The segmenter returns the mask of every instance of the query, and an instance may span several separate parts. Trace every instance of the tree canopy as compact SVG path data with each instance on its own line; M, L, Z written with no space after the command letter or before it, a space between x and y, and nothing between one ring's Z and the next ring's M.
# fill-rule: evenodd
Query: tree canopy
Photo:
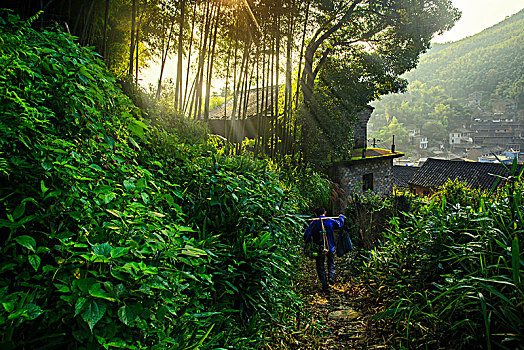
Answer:
M343 128L336 129L341 133L328 133L327 153L337 158L351 147L351 125L357 112L371 101L387 93L404 91L406 83L400 75L416 66L419 55L427 50L434 34L449 29L460 15L449 0L293 0L277 1L110 0L73 1L59 0L44 2L23 0L12 7L28 16L44 10L35 24L43 26L55 23L79 37L80 44L96 46L111 70L125 83L137 86L143 69L155 59L160 66L157 85L150 87L152 96L167 103L174 113L200 120L208 120L212 105L212 92L219 83L227 93L222 98L231 108L224 107L225 118L232 120L231 129L236 127L234 121L256 115L261 117L259 130L270 130L255 139L255 153L278 158L301 151L297 146L302 141L302 149L315 146L304 143L310 129L331 121L342 122ZM170 85L164 83L168 69L175 72Z

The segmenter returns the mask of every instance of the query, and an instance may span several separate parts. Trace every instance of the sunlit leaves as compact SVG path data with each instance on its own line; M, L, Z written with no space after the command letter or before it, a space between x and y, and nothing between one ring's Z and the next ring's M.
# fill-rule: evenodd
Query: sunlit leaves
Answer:
M524 307L517 301L523 298L522 281L524 273L520 243L523 231L519 228L522 209L522 182L511 183L492 194L479 193L461 184L450 182L440 189L430 202L423 205L415 212L405 214L398 220L393 220L394 228L385 233L385 244L374 251L373 257L364 270L366 285L381 286L377 289L370 288L369 292L384 303L385 307L379 316L388 319L395 343L417 347L421 340L425 345L430 341L445 347L450 346L461 348L476 346L489 348L512 347L522 343L522 336L518 331L523 325ZM511 170L512 175L517 173L516 167Z
M31 237L26 235L22 235L14 238L15 241L22 246L34 252L35 251L36 243L35 239Z
M252 339L259 337L261 328L270 326L283 310L282 304L295 302L291 288L292 232L300 226L300 220L290 214L308 204L292 187L284 189L275 166L242 158L212 157L213 147L206 144L194 146L178 144L177 138L141 121L135 108L116 86L92 51L75 45L67 34L52 32L40 33L27 27L7 31L1 26L2 36L20 44L0 48L3 59L15 52L14 70L1 77L1 87L17 91L0 109L4 116L0 121L0 130L6 130L0 144L10 175L3 178L6 191L0 204L5 214L0 223L7 233L2 255L0 282L7 287L1 290L0 328L8 341L21 348L48 346L50 337L60 345L99 347L115 344L123 348L159 346L168 348L208 342L207 347L249 347ZM49 48L36 56L33 47Z

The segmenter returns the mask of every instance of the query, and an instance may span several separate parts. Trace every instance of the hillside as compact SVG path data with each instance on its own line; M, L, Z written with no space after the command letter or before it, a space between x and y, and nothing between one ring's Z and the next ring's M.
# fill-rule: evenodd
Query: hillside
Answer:
M516 98L516 93L513 89L518 82L523 82L524 76L524 58L521 51L524 46L524 9L520 12L495 25L473 36L455 42L437 45L420 59L418 67L404 76L411 82L418 80L431 86L439 86L445 89L450 97L459 98L467 98L470 93L477 92L483 92L487 98L494 95L501 97Z
M462 108L468 104L473 94L480 98L480 106L489 112L493 102L503 99L510 99L517 102L520 107L524 105L524 59L522 55L522 47L524 47L524 9L518 13L476 35L454 42L442 44L435 44L429 52L422 56L416 69L403 75L410 82L407 93L386 96L373 104L376 109L371 120L371 133L390 123L394 116L407 129L418 129L432 136L440 137L450 130L462 127L464 123L469 122L472 110ZM376 137L387 137L386 129ZM425 125L430 121L433 125Z
M4 349L55 348L197 349L205 343L207 348L257 348L264 334L275 328L274 323L292 317L296 302L292 281L297 251L291 233L300 230L302 221L295 215L310 203L276 166L237 156L224 156L205 138L188 146L177 131L150 125L122 91L99 57L91 49L79 46L71 35L58 31L35 31L27 22L9 14L0 20L0 134L0 233L2 245L0 263L0 347ZM165 117L187 132L199 128L194 122ZM322 179L314 177L312 184L322 187ZM309 194L315 192L310 185L305 185Z

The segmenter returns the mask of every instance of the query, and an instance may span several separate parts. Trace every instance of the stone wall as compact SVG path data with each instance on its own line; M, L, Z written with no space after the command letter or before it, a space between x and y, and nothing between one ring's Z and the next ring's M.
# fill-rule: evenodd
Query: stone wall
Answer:
M355 192L359 193L363 193L363 177L367 174L373 174L373 192L382 195L392 194L393 185L393 161L391 158L381 159L371 158L366 160L362 160L357 162L344 162L336 164L332 170L333 174L333 180L339 184L342 189L346 192L346 197Z
M373 107L367 106L365 109L358 113L358 121L354 128L354 139L355 141L354 148L363 148L367 147L367 124L370 118L373 111Z

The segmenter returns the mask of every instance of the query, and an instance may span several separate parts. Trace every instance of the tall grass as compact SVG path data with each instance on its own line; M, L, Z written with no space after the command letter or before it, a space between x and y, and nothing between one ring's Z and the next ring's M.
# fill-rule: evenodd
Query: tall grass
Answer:
M492 349L516 349L524 345L524 265L521 245L523 240L522 169L519 173L515 162L510 171L510 176L501 180L506 182L505 187L489 193L477 193L461 183L447 183L428 204L420 207L417 211L405 213L390 220L391 227L385 234L385 244L371 251L371 257L363 268L363 280L369 288L373 298L385 306L376 317L376 322L383 323L393 335L391 345L397 347L420 348L445 348L460 349L470 347Z

